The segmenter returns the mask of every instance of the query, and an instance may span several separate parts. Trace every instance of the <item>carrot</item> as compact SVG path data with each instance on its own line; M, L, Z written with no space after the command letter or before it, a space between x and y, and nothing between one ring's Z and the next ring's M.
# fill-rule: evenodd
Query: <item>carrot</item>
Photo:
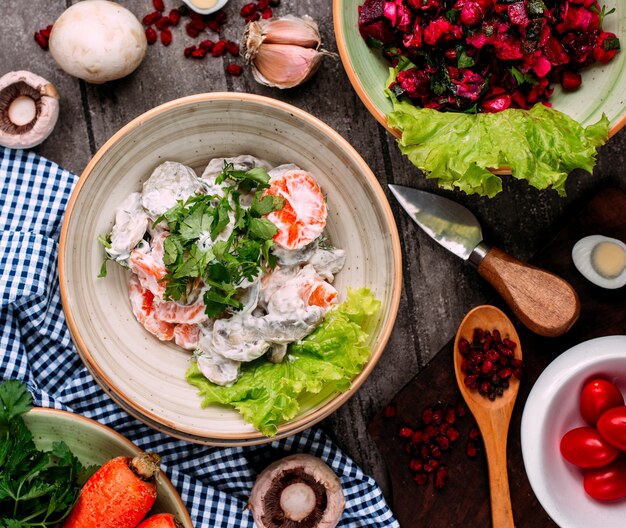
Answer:
M140 524L135 528L182 528L182 524L178 521L174 515L167 513L163 513L154 515L146 519Z
M91 476L81 490L78 500L63 525L64 528L135 528L150 510L156 499L157 489L154 476L159 470L160 457L153 453L143 453L133 458L127 457L118 457L110 460Z

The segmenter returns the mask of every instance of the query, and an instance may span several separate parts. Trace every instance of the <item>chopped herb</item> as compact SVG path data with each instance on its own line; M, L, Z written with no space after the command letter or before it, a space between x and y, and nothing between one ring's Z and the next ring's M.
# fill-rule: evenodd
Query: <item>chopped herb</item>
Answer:
M474 59L466 54L465 50L460 47L459 46L460 50L457 50L458 59L457 60L457 68L469 68L475 65Z
M25 527L51 527L59 524L66 518L74 504L83 485L97 467L84 467L64 442L54 442L51 451L41 451L36 448L32 435L21 416L32 408L32 397L23 383L17 380L9 380L0 383L0 527L12 528Z
M457 19L461 13L461 9L451 9L446 12L445 17L450 23L455 23Z
M608 15L612 14L616 11L615 7L611 9L608 11L606 11L606 5L602 5L602 10L599 10L599 9L596 5L592 4L589 9L592 11L596 12L600 17L600 26L602 26L604 18Z
M233 186L221 185L225 195L196 195L166 211L156 222L167 221L170 233L164 241L164 264L169 269L165 278L165 299L186 302L191 291L202 281L209 287L203 297L208 317L217 317L227 310L239 310L243 306L237 298L239 286L245 281L255 280L261 270L271 269L277 264L271 252L274 236L279 229L264 216L274 211L282 209L285 203L283 198L263 193L269 186L269 176L265 170L259 167L246 171L234 169L232 164L226 163L222 172L216 179L216 183L232 182ZM255 195L249 208L243 208L239 202L240 193L253 191Z
M107 276L107 262L111 259L105 251L105 257L102 263L98 277L103 278ZM98 241L106 248L111 248L111 234L109 232L106 236L98 235Z

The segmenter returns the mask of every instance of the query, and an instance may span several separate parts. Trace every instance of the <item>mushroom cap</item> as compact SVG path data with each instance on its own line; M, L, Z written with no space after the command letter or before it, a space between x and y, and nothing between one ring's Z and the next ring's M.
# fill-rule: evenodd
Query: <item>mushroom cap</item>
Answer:
M0 78L0 145L11 148L20 148L25 149L33 147L43 142L51 133L58 119L59 111L59 96L54 85L42 77L33 73L24 70L9 72ZM30 96L35 102L36 108L35 118L29 123L22 126L15 126L8 118L8 109L13 100L22 95Z
M315 524L307 523L308 519L303 519L294 523L296 526L322 528L334 528L340 520L345 504L345 499L339 478L321 459L307 454L297 454L288 456L271 464L258 476L251 493L248 505L253 514L256 525L260 528L273 528L279 526L272 520L276 517L268 511L267 497L278 497L280 503L280 492L276 493L278 487L286 488L299 480L302 475L305 482L321 485L325 492L325 506L321 515ZM280 524L281 527L289 524Z
M143 27L134 14L117 3L106 0L84 0L69 7L55 22L49 40L49 50L55 61L65 72L91 83L98 84L124 77L134 71L142 61L147 49L147 42Z

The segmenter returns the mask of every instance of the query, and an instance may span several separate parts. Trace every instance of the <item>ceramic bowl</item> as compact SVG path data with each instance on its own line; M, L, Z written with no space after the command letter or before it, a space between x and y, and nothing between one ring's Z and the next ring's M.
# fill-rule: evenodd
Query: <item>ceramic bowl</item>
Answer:
M560 441L564 434L574 428L587 425L579 413L579 396L585 383L596 377L604 377L614 382L626 396L626 336L609 336L584 342L563 353L548 366L537 380L530 393L524 408L521 425L521 442L524 464L532 488L537 498L551 518L562 528L587 528L591 526L600 526L604 528L622 528L626 517L626 500L603 503L596 501L587 495L583 488L583 471L566 461L560 454Z
M383 93L389 73L389 63L381 56L380 51L368 48L358 30L358 6L362 5L365 0L333 0L333 11L336 40L343 65L357 94L373 116L394 135L399 136L398 131L390 128L387 123L386 115L392 111L392 105ZM554 107L586 126L599 120L604 112L610 120L610 137L626 124L626 99L622 96L626 85L626 54L622 51L616 55L612 61L606 65L596 64L584 71L582 87L574 93L562 93L560 86L555 86L554 93L550 100ZM619 0L604 0L608 8L615 7L616 11L605 18L603 26L605 31L614 32L620 39L623 46L626 41L626 3Z
M145 423L172 436L210 445L241 445L271 441L248 424L234 410L217 406L201 409L198 391L184 380L191 353L152 337L134 318L128 299L128 274L119 266L110 265L106 279L97 278L104 254L96 238L111 230L116 208L129 193L137 191L156 166L168 159L189 165L200 174L210 159L247 153L277 164L291 161L313 174L327 197L329 212L327 231L333 244L347 251L347 262L334 284L344 299L349 287L369 287L383 305L369 337L373 356L347 392L340 394L325 392L302 399L302 410L295 418L279 427L276 439L291 435L323 419L345 402L368 377L382 353L397 314L401 285L401 260L399 238L389 204L375 176L354 149L336 132L312 116L292 106L265 97L233 93L200 94L172 101L143 114L115 134L97 153L85 169L72 196L64 220L60 244L59 271L62 300L70 330L79 353L91 373L119 405Z
M200 14L207 15L215 12L223 8L227 4L229 0L216 0L210 6L211 2L206 2L190 0L183 0L184 3L192 10ZM201 7L203 4L208 6L206 7Z
M32 433L36 446L40 449L51 449L53 442L64 441L76 457L85 465L100 465L117 456L134 456L142 451L127 439L115 431L95 421L82 416L61 410L41 408L33 408L23 416L27 426ZM181 521L185 528L194 528L187 511L176 490L163 472L159 472L156 477L158 493L156 502L150 513L172 513Z

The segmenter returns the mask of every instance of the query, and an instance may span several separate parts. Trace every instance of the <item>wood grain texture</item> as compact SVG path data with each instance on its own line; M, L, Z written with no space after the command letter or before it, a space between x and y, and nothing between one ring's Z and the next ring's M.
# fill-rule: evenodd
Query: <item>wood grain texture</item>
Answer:
M626 236L626 193L617 189L603 189L564 226L530 262L535 265L563 277L575 288L581 298L581 316L570 331L559 338L548 338L533 334L512 317L524 350L524 374L512 414L508 437L507 464L514 517L519 527L546 528L556 526L537 501L526 476L521 453L520 424L524 404L535 381L550 362L564 351L581 342L597 337L626 333L626 305L623 291L602 289L589 282L573 267L570 250L577 240L594 232L624 240ZM448 486L442 491L429 486L416 486L408 467L409 458L398 435L399 425L416 424L423 409L437 402L456 403L461 397L455 378L452 351L453 343L449 342L409 383L390 399L397 406L397 416L387 419L381 411L369 423L369 430L388 465L393 491L393 508L403 528L420 527L438 528L485 527L491 526L487 464L483 452L473 461L465 455L465 441L470 424L466 416L455 425L461 433L458 447L452 449L444 462L450 468Z
M560 277L525 263L496 248L492 248L477 268L478 273L489 282L504 299L515 314L525 326L537 334L549 337L558 337L568 331L580 316L580 301L574 289Z
M514 523L507 468L507 444L509 424L519 388L519 380L513 377L509 381L509 385L502 396L493 401L466 386L461 368L462 357L459 348L460 339L472 342L473 331L477 328L491 332L496 328L503 338L508 338L517 344L514 355L516 359L522 360L522 349L517 332L509 318L500 309L490 305L482 305L473 309L464 317L457 332L453 349L455 377L459 389L480 430L487 460L489 480L492 526L500 528L514 528Z
M61 96L61 115L53 134L35 151L79 174L98 147L123 125L141 113L168 100L196 93L224 90L255 93L274 97L302 108L331 125L358 150L383 185L390 183L412 186L444 195L466 205L479 218L486 241L519 258L528 259L561 228L599 188L612 185L626 189L626 128L600 149L594 175L577 170L568 178L566 199L551 191L539 191L516 179L505 179L503 192L492 200L438 189L433 181L425 179L397 149L394 138L379 125L356 96L339 60L327 59L310 82L296 89L281 91L257 85L249 71L236 78L224 74L224 66L234 58L185 60L181 52L192 42L181 27L175 28L173 44L166 48L159 44L150 47L142 66L128 78L101 86L90 86L66 75L32 39L35 31L53 22L73 0L3 0L0 39L0 74L16 69L28 69L54 82ZM348 454L379 482L387 498L391 497L390 482L383 458L366 430L367 424L406 383L420 372L453 335L466 310L493 297L493 290L470 268L422 233L392 199L391 204L402 238L404 285L396 326L386 350L373 373L353 398L324 422L325 428ZM283 0L277 14L311 15L319 22L325 49L337 52L332 25L332 6L329 0ZM231 21L225 29L224 38L239 40L244 24L237 12L247 0L230 0L226 10ZM118 0L140 18L151 10L151 0ZM476 510L489 510L488 504L472 504L462 501L466 508L457 519L471 519ZM587 301L574 328L588 325L587 309L593 310L596 304ZM477 463L465 477L474 479L480 471ZM561 243L570 247L578 239L574 235ZM180 1L165 0L169 9ZM515 492L515 473L510 479ZM428 384L439 382L434 377Z

